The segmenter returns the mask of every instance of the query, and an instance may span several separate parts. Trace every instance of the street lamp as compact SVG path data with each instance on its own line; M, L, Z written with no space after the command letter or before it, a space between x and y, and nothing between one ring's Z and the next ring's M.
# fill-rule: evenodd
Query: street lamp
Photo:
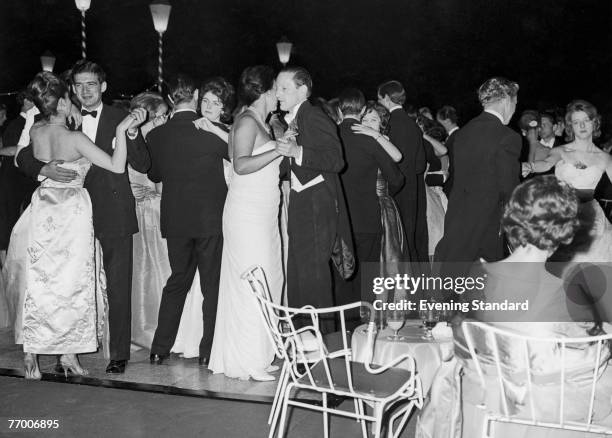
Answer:
M162 93L163 73L163 34L167 29L171 8L169 1L165 0L154 0L150 5L150 9L155 30L159 33L158 46L158 91Z
M91 0L75 0L76 7L81 11L81 49L82 59L86 59L86 30L85 15L86 11L90 8Z
M284 36L283 36L280 41L276 43L279 60L284 68L289 61L292 47L292 43Z
M48 50L47 49L40 57L40 59L43 72L44 71L52 72L53 70L56 59L54 55Z

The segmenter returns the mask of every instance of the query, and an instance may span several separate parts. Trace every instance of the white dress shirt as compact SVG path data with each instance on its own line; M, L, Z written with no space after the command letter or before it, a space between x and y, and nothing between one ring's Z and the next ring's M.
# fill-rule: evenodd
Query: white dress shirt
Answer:
M554 136L548 140L540 139L540 143L544 146L548 148L553 148L555 140L555 138Z
M101 101L98 107L92 109L87 111L97 111L97 114L95 118L90 115L83 116L82 123L82 131L91 141L95 143L98 126L101 115L103 105Z
M291 175L291 189L297 192L300 192L316 185L324 181L324 177L320 174L316 177L304 184L302 184L296 176L292 170ZM298 111L304 101L302 101L294 106L290 112L285 116L285 121L289 124L294 121ZM294 157L295 163L300 167L302 163L303 151L303 147L299 146L298 157ZM299 125L298 130L299 132Z

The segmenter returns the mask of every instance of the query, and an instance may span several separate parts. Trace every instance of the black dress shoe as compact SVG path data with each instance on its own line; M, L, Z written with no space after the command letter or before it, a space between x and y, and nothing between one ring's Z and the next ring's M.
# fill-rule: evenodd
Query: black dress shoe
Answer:
M198 364L201 366L206 365L208 361L208 358L203 356L199 356L198 360Z
M106 373L111 374L122 374L125 372L125 368L127 364L127 360L111 360L108 365L106 369Z
M150 363L159 365L163 364L164 361L169 358L170 354L151 354L150 357Z

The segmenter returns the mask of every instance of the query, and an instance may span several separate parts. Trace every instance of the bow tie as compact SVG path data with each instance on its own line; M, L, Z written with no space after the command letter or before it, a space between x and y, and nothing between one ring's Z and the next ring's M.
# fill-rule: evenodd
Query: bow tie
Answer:
M83 117L87 116L91 116L96 119L98 112L97 110L92 111L88 111L84 109L82 109L81 112L81 114Z

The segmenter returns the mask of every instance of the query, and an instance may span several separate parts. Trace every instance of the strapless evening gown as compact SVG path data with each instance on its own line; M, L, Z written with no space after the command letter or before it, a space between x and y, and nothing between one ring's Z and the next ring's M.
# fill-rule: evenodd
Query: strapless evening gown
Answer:
M223 213L223 248L216 325L209 367L215 373L224 373L227 377L247 379L251 376L262 374L274 359L274 349L266 332L256 299L247 283L240 276L253 265L259 265L264 269L274 303L279 303L282 291L283 281L281 242L278 223L280 198L279 179L279 160L275 160L260 170L247 175L237 175L233 169ZM252 155L261 154L275 147L271 141L256 148Z
M39 354L66 354L92 352L98 348L98 336L102 337L102 322L106 306L101 251L94 237L91 200L83 182L91 164L85 157L62 165L76 171L78 176L68 184L45 179L33 194L30 206L23 213L13 231L3 272L7 280L7 288L15 322L16 343L23 343L23 351Z

